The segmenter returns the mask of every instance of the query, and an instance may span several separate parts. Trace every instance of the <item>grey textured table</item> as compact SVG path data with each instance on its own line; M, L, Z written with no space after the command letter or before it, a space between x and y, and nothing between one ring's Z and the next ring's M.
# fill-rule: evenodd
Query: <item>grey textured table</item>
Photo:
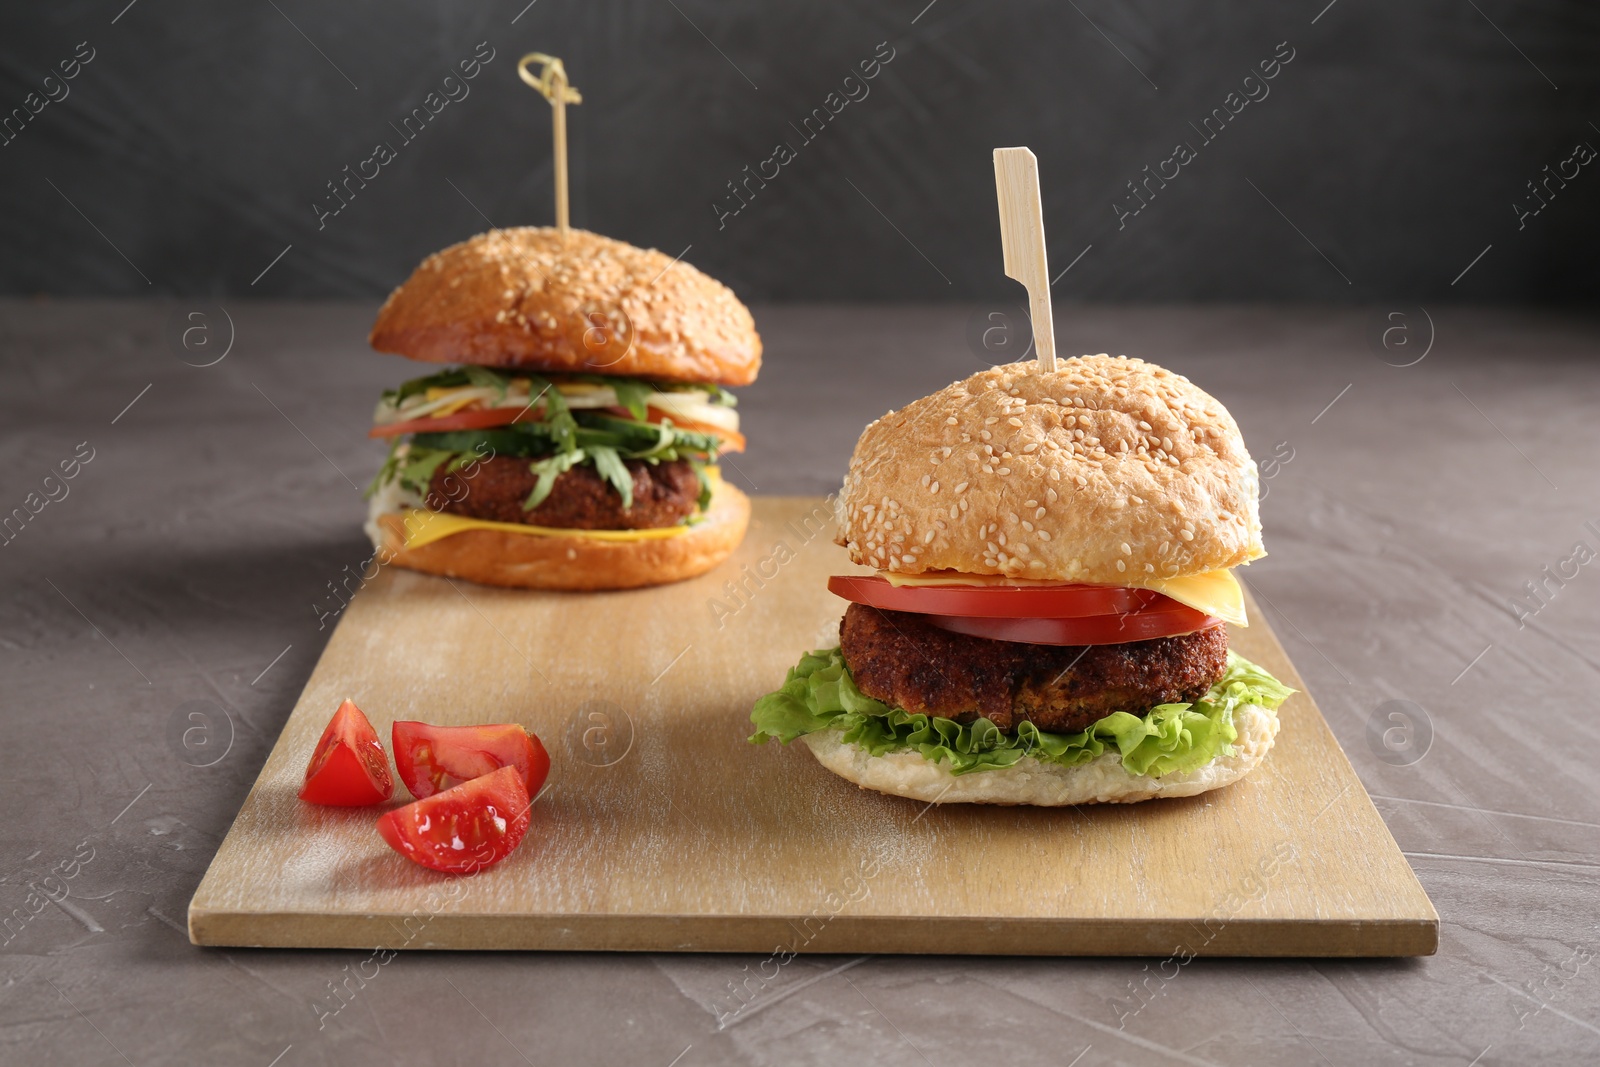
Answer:
M716 1023L756 960L729 957L407 954L382 967L335 1016L333 992L368 954L194 949L182 930L187 902L327 638L314 609L343 569L367 558L358 491L382 450L363 436L375 395L413 367L364 348L372 306L229 304L235 341L223 360L203 369L179 361L167 310L144 303L0 303L4 383L4 513L50 499L0 546L4 731L0 840L0 1062L103 1064L636 1063L901 1063L1524 1064L1600 1062L1600 769L1600 568L1581 562L1600 547L1600 321L1557 314L1410 309L1411 348L1372 348L1374 313L1353 310L1060 308L1059 348L1144 355L1187 374L1230 406L1265 469L1267 558L1248 577L1442 916L1440 954L1412 961L1160 961L945 958L797 958L730 1027ZM970 308L757 308L769 354L761 381L741 394L751 449L729 473L758 493L824 493L834 488L858 429L871 417L980 367L966 340ZM1525 582L1543 582L1545 604L1525 599ZM212 311L213 354L229 329ZM75 478L45 483L64 460Z

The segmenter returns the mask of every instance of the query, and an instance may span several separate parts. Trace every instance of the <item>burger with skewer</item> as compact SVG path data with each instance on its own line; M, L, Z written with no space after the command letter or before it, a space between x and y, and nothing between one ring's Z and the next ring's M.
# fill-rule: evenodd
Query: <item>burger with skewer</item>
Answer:
M580 230L524 228L491 231L429 256L385 302L370 337L374 349L448 366L383 393L370 435L392 442L388 458L369 488L368 532L382 560L407 568L499 586L579 590L632 588L676 581L705 572L730 554L743 537L749 519L749 499L719 476L718 456L745 447L730 386L748 385L759 371L762 346L747 308L728 289L683 261Z
M1050 370L1031 362L994 367L883 416L862 433L837 500L838 542L874 574L831 578L829 588L847 601L838 646L807 653L779 689L755 703L753 742L802 740L824 767L866 788L931 802L1066 805L1193 795L1234 783L1261 763L1279 732L1276 709L1293 691L1229 649L1228 627L1248 625L1235 569L1263 556L1256 469L1233 419L1221 404L1180 375L1141 360L1098 355L1060 361Z

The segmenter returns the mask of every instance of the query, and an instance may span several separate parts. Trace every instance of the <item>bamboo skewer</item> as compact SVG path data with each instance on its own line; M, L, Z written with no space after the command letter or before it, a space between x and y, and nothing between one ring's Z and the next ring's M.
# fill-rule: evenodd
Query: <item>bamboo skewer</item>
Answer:
M1027 287L1038 370L1054 373L1056 365L1051 301L1037 161L1031 150L1025 147L996 148L993 153L1001 229L1005 273Z
M569 82L562 62L559 58L540 53L528 53L518 63L518 72L523 81L541 93L552 104L553 163L556 225L564 240L570 229L565 107L568 103L577 104L582 102L581 94ZM537 77L529 71L529 64L538 63L543 68Z

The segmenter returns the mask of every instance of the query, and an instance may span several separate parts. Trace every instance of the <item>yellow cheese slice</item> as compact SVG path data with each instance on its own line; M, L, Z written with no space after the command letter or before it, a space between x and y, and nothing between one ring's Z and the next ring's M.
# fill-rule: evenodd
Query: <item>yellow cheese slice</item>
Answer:
M1154 590L1195 609L1241 627L1249 626L1244 604L1242 588L1231 569L1223 569L1179 578L1150 580L1142 583L1142 587Z
M583 530L481 520L442 512L408 509L403 516L406 530L405 548L416 548L468 530L492 530L532 536L560 537L617 542L635 542L683 536L693 527L683 526L629 530Z
M1159 592L1195 609L1241 627L1249 626L1241 587L1230 568L1200 574L1168 579L1151 579L1132 584ZM972 574L948 571L911 575L879 571L879 575L895 586L947 586L1044 587L1067 584L1059 581Z
M470 395L446 404L430 412L428 416L438 418L453 414L472 404L479 403L482 398L477 395ZM460 387L454 388L430 387L425 394L425 399L431 402L460 391Z

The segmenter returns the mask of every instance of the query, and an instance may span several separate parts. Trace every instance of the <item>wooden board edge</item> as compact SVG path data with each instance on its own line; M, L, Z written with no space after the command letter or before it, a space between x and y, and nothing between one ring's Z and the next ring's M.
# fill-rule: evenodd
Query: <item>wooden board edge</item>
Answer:
M415 915L348 915L216 912L190 907L189 930L193 944L215 947L644 952L1044 956L1377 958L1429 956L1438 952L1438 920L1434 914L1371 920L1254 919L1207 926L1205 916L1189 920L932 918L924 916L836 916L813 930L817 916ZM259 932L270 925L283 932L263 940Z
M1353 802L1360 806L1362 820L1381 830L1382 839L1375 847L1388 850L1409 879L1403 890L1409 898L1402 903L1433 924L1434 948L1415 955L1431 955L1436 951L1438 915L1430 897L1373 800L1367 787L1344 749L1311 689L1296 665L1247 582L1241 582L1249 616L1261 620L1261 632L1277 658L1287 665L1289 680L1298 691L1297 695L1309 702L1315 724L1307 723L1320 733L1339 765L1336 776L1346 778L1355 786Z

